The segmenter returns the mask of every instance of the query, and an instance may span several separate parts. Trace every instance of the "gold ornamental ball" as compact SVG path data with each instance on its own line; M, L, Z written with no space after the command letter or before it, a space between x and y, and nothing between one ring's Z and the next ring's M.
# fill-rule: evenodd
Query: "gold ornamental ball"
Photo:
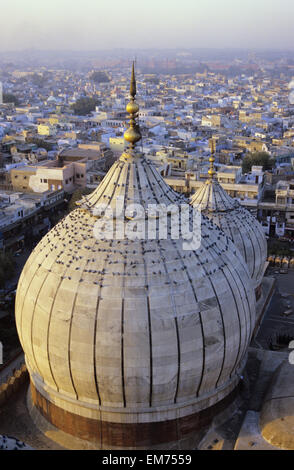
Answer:
M139 105L138 107L137 103L131 101L127 104L126 109L126 111L130 114L134 114L138 112L139 110Z
M141 135L138 131L131 127L129 128L128 128L124 134L124 136L125 140L131 143L135 143L139 141L141 139Z

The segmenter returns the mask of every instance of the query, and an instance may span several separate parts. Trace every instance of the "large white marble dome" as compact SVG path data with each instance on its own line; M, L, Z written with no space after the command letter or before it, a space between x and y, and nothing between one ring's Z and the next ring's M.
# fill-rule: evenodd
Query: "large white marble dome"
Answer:
M217 401L235 386L246 353L255 319L255 302L247 267L240 261L233 244L220 229L205 218L202 224L202 245L197 251L183 251L181 240L141 240L97 240L93 235L93 225L97 219L91 214L94 207L105 195L109 205L117 195L124 194L127 199L146 205L146 201L154 202L177 201L177 196L165 183L150 163L141 156L121 159L115 163L100 185L85 202L54 227L34 249L23 270L18 286L16 298L16 322L31 379L39 391L60 406L68 408L68 401L75 404L75 408L98 419L103 409L127 416L133 413L147 414L151 420L160 415L160 409L169 410L174 417L179 413L187 413Z
M147 447L179 440L181 435L197 428L201 424L195 418L190 423L172 428L177 421L211 407L229 395L239 382L255 321L255 298L248 269L231 240L208 219L203 218L201 247L195 251L183 251L182 240L173 240L169 231L167 239L119 240L97 240L92 232L96 220L95 209L101 201L111 207L118 196L123 197L126 203L138 203L148 210L148 204L177 204L183 200L165 182L150 162L135 150L125 152L114 164L96 190L82 201L79 207L69 214L50 231L33 250L21 274L16 295L16 324L29 372L36 405L50 422L79 437L96 441L97 448L130 447ZM164 433L158 423L165 426Z
M229 196L216 179L209 178L191 198L191 204L198 209L231 238L242 255L248 266L250 274L253 280L255 289L259 287L263 277L267 254L267 244L264 232L260 224L257 220L247 209L243 207L235 200Z

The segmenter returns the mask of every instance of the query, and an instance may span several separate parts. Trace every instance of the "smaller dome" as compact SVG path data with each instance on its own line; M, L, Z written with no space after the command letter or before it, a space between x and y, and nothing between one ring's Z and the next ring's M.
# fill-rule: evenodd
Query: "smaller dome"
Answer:
M231 238L242 255L248 266L251 277L253 280L256 288L261 284L267 255L267 245L265 235L260 224L252 214L235 200L228 195L216 179L211 178L206 181L192 197L191 202L192 206L196 207Z
M192 205L198 205L200 210L203 212L213 212L217 213L222 212L228 212L238 208L240 208L240 204L235 200L229 196L219 183L215 180L207 180L192 197L191 200Z

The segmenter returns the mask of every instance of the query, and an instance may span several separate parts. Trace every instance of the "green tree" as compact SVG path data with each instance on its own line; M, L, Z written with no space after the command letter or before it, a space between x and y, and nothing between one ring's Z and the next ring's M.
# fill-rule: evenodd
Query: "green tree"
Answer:
M52 144L49 142L47 142L42 139L35 137L27 137L26 142L28 143L32 143L36 145L40 148L44 148L45 150L49 151L53 149L53 144Z
M275 159L272 157L266 152L252 152L254 153L249 153L244 156L242 163L242 172L245 173L249 173L251 170L252 166L262 166L264 171L269 170L273 168L275 164Z
M90 79L97 83L106 83L110 81L110 79L106 72L100 71L95 71L90 74Z
M3 102L6 103L14 103L15 105L19 105L19 100L14 94L10 93L3 93Z
M31 75L31 80L35 86L41 87L46 83L47 79L45 75L44 74L34 73L35 74Z
M83 97L79 99L72 106L73 110L76 115L86 115L95 110L95 107L99 104L99 100L95 98L89 97Z

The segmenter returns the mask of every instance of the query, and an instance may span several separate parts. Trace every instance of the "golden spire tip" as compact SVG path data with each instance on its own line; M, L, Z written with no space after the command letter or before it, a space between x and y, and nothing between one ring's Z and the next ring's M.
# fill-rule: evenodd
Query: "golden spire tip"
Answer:
M208 171L209 176L211 180L212 180L215 174L214 165L215 159L214 155L216 150L215 140L212 138L210 139L209 140L209 144L211 151L211 155L209 159L210 164L210 168Z
M131 81L130 86L130 96L134 98L136 94L136 84L135 73L134 62L133 60L132 67Z

